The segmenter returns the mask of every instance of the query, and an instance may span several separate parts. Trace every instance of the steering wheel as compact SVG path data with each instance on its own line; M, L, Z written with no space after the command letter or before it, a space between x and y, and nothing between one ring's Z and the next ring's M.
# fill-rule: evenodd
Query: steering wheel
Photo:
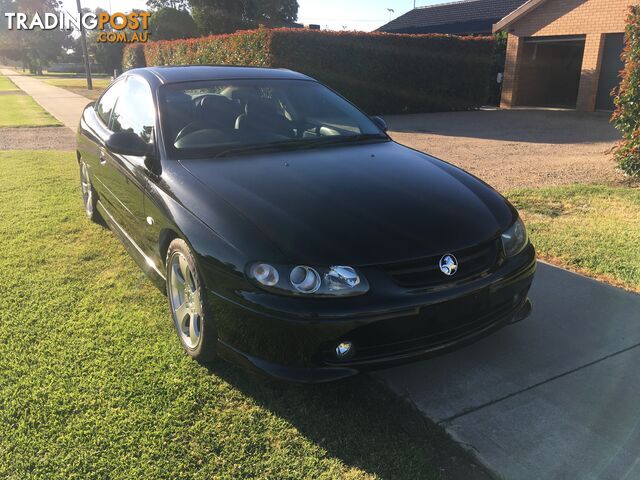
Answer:
M320 137L321 125L316 124L303 120L296 123L296 138L300 139L303 138L305 132L313 129L315 134Z
M177 143L180 139L189 134L199 130L207 129L209 127L201 121L193 121L188 124L180 130L175 139L173 143Z

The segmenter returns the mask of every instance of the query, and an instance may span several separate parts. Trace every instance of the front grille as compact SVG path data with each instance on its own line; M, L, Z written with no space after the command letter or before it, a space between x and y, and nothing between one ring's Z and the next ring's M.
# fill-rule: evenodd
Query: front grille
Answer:
M428 313L421 314L418 318L412 317L390 321L383 321L355 332L350 337L356 346L356 356L344 361L370 361L390 356L406 354L414 351L435 349L461 340L489 328L520 308L524 301L514 304L511 296L499 304L495 304L489 309L480 306L476 299L462 301L467 304L465 308L478 305L475 313L457 317L449 309L450 305L439 306ZM327 357L334 361L335 357ZM526 291L524 297L517 298L526 298Z
M443 253L410 261L382 265L381 268L399 285L406 288L420 288L441 285L466 279L479 275L489 270L497 262L499 250L499 240L492 240L479 245L457 251ZM458 271L451 277L445 276L441 271L439 265L440 260L444 254L452 254L458 259Z

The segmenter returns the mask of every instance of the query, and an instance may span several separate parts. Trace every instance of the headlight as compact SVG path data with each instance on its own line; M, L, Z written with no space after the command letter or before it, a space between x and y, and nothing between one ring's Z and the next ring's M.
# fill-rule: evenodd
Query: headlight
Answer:
M291 272L290 277L290 281L293 287L298 291L307 294L314 293L321 287L321 278L317 271L310 267L302 266L296 266Z
M322 296L326 297L362 295L369 290L369 285L363 275L354 268L347 266L313 267L302 265L297 266L277 265L259 262L248 265L247 272L249 278L262 288L272 292L287 295Z
M521 219L518 219L513 225L502 234L502 241L504 252L507 257L513 257L522 251L528 243L528 238L525 226Z
M268 264L262 263L254 264L251 268L251 276L262 285L269 287L275 286L279 280L279 274L277 270L272 266Z
M361 281L359 275L353 268L346 266L332 266L324 278L328 288L331 291L335 291L348 290L357 287Z

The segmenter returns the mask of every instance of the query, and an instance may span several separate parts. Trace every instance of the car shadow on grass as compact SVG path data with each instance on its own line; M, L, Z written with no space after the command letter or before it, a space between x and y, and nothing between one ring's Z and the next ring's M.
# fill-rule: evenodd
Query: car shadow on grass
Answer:
M439 478L468 479L483 479L494 478L471 455L454 442L442 429L423 417L409 403L393 394L382 385L367 375L361 375L329 384L307 385L294 384L271 380L244 370L226 362L220 361L207 366L210 373L223 379L276 415L286 420L307 438L325 450L328 455L339 459L347 465L357 468L383 479L400 478L422 479Z

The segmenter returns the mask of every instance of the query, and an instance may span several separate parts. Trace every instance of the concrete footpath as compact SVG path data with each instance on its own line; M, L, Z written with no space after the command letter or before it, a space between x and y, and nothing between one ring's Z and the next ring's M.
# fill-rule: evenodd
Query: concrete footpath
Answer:
M640 296L540 262L530 296L534 307L532 316L468 347L441 357L380 372L376 374L397 393L408 398L428 417L444 426L454 438L474 451L485 464L502 478L522 480L581 479L640 479Z
M47 111L66 126L75 132L77 128L80 117L85 107L91 100L83 96L74 93L62 88L54 86L35 78L21 74L12 69L0 68L0 73L8 77L22 90L31 97Z

